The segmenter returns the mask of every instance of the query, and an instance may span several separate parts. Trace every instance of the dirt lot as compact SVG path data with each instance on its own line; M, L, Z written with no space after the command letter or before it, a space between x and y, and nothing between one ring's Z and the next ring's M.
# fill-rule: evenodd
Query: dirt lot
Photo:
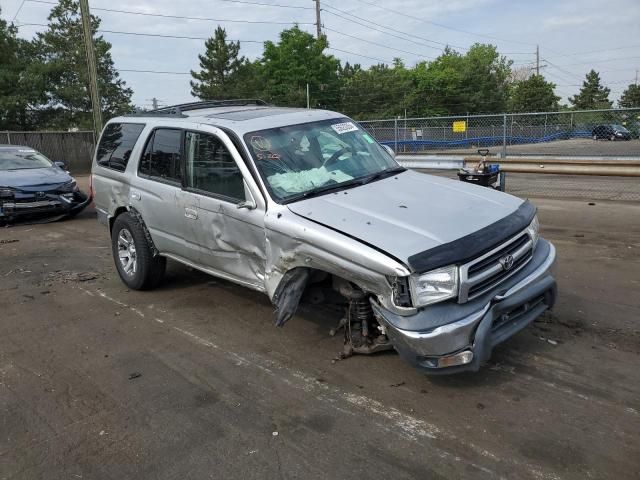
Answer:
M159 290L144 292L127 291L115 273L106 233L89 210L73 221L0 229L0 479L105 479L302 478L306 479L389 478L490 478L529 479L640 478L640 205L634 204L537 199L543 232L558 248L559 299L556 310L497 349L490 364L477 374L430 378L413 370L392 353L333 362L342 340L326 335L335 317L327 311L305 308L281 330L272 326L273 309L266 297L171 263L166 281Z

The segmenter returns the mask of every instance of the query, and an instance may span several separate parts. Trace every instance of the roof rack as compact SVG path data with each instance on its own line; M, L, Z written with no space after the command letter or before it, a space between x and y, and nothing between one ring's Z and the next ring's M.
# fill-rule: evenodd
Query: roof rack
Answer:
M212 100L186 103L169 106L153 110L137 112L124 115L128 117L145 116L174 117L186 118L187 116L182 112L203 109L232 106L246 106L250 105L261 106L269 106L268 103L260 99L229 99L227 100Z
M269 106L266 102L260 99L230 99L228 100L212 100L186 103L165 107L148 112L146 113L159 114L170 114L179 115L186 111L231 106L245 106L249 105L264 106Z

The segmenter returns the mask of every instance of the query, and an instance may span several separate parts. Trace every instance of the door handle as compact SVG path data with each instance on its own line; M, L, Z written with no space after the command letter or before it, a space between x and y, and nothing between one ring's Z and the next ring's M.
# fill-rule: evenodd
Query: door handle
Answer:
M198 214L196 210L191 208L185 207L185 217L191 219L196 219L198 218Z
M137 201L141 200L141 194L137 192L131 192L131 194L130 195L133 200L137 200Z

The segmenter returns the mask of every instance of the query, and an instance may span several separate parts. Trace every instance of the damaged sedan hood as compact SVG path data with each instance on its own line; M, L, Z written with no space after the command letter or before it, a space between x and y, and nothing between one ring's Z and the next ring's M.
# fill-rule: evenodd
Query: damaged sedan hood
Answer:
M49 168L36 168L9 170L0 170L0 187L7 187L28 190L36 189L41 190L48 190L65 183L72 181L71 176L63 170L57 167L51 167Z
M406 172L364 185L295 202L288 205L289 209L296 214L357 239L389 254L415 270L420 268L411 260L420 254L423 259L430 250L463 239L473 240L473 234L515 213L523 203L522 199L487 188L411 171ZM502 240L491 235L491 242Z

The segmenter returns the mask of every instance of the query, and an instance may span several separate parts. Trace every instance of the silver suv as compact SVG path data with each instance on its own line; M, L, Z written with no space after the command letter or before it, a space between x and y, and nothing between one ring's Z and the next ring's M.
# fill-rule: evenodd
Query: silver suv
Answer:
M393 348L407 361L430 374L476 370L489 358L492 348L526 326L554 304L557 286L550 271L555 259L555 247L539 237L535 207L527 201L490 189L406 170L395 161L393 154L354 121L336 112L272 107L257 101L221 101L192 103L110 120L100 138L92 168L92 186L99 219L109 227L116 267L124 283L132 289L151 289L162 280L167 258L267 294L276 307L275 324L281 326L292 317L301 301L338 303L344 306L345 354L368 353Z

